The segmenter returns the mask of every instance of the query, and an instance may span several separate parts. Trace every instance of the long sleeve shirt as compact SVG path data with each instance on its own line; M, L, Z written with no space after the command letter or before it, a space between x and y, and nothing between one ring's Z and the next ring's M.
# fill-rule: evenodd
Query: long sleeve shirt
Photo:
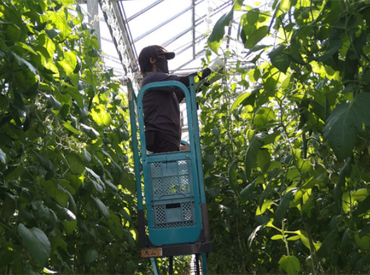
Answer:
M143 101L145 131L155 131L164 139L179 146L181 139L180 109L179 104L185 97L184 93L179 89L171 87L170 88L152 89L148 91L144 94ZM149 83L163 81L179 81L189 88L189 77L197 75L197 73L193 73L185 76L181 76L158 72L152 72L144 76L142 83L143 86ZM212 71L207 68L202 71L200 79L201 80L207 77Z

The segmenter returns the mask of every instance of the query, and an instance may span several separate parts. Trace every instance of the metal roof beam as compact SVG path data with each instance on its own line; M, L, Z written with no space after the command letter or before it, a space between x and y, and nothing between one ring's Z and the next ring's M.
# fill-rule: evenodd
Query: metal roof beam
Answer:
M159 0L155 2L139 11L139 12L133 15L126 20L126 24L127 23L132 20L141 15L152 8L156 6L165 0Z
M167 20L156 26L150 30L138 37L134 39L134 43L140 40L149 34L153 32L167 24L185 13L193 8L193 6L191 6L189 7L175 15Z
M178 39L193 29L193 26L189 28L180 33L168 40L164 43L161 45L164 47L166 47L171 44ZM232 4L232 2L227 2L217 7L214 11L210 16L211 17L212 17L218 13L219 11ZM201 21L207 16L205 15L201 17L195 22L195 27L201 24Z
M175 72L182 69L184 67L189 64L193 61L195 60L193 59L191 60L190 60L187 62L186 62L174 70L170 70L173 72ZM198 56L202 54L207 50L203 49L197 53L196 52L196 56Z

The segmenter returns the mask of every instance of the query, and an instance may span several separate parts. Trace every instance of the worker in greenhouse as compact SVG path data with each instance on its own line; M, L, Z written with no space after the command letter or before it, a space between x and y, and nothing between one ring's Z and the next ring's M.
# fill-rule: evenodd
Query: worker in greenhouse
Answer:
M144 94L143 100L144 118L146 142L146 146L147 150L156 153L175 151L180 151L181 134L180 111L179 103L184 99L185 95L180 89L170 87L168 88L162 88L155 90L150 90ZM198 75L200 81L206 78L214 71L221 69L224 65L223 60L219 58L208 68L203 69L201 72L195 72L184 76L169 74L168 64L168 60L175 58L175 52L169 52L161 46L153 45L142 49L138 57L141 72L143 76L142 86L152 82L167 81L179 81L189 88L189 77Z

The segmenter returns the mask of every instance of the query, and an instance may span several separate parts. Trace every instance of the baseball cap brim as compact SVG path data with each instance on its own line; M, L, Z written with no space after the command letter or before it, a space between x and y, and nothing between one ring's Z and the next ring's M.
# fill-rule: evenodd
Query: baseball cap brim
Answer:
M173 52L166 52L162 50L161 50L157 52L159 53L157 54L165 56L167 60L173 59L175 57L175 53Z

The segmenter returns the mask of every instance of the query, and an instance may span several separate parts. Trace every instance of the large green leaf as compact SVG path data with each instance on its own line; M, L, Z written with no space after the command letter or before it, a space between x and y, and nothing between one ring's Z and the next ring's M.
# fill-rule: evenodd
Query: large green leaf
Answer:
M92 117L99 126L109 126L111 122L111 116L109 112L108 113L105 106L101 104L101 105L96 106L93 110L92 108L91 115Z
M108 220L110 217L109 210L107 206L98 198L91 196L92 199L95 205L98 209L101 214Z
M250 92L246 92L242 94L237 97L233 103L231 108L231 112L236 109L239 108L239 107L245 99L249 97L252 93Z
M293 193L294 192L290 191L286 193L281 200L281 201L275 212L275 222L278 224L280 224L284 217L286 213L289 208L290 203L293 197Z
M271 62L275 67L281 71L281 72L286 73L286 72L290 65L291 60L290 59L288 55L284 52L285 48L285 46L283 45L279 45L279 46L269 53L269 55Z
M252 48L259 42L264 38L266 37L268 29L268 26L262 26L251 33L246 39L244 43L245 48L250 49Z
M247 178L249 178L252 168L255 163L257 159L258 152L260 148L263 144L261 140L256 136L252 136L254 137L252 138L245 157L245 170Z
M96 249L88 249L83 252L83 259L86 264L89 265L98 258L99 254Z
M91 127L81 123L80 125L82 132L83 132L89 137L94 140L98 138L100 136L99 132L95 130L95 129Z
M29 62L27 61L23 58L14 53L11 54L14 56L14 57L19 66L26 66L33 74L37 74L36 68Z
M276 117L275 113L273 109L268 107L261 107L256 113L254 117L253 123L255 128L262 128L266 126L269 122L273 121Z
M24 225L21 222L18 226L18 233L22 239L22 243L35 261L42 266L46 263L50 255L51 249L50 243L45 233L38 228L34 227L29 229Z
M76 53L72 52L65 52L64 55L64 59L60 61L58 61L58 64L63 68L67 75L68 76L69 76L74 73L73 72L76 66L77 62Z
M72 174L77 175L78 175L84 172L85 168L85 166L81 158L77 153L72 152L65 155L68 162L69 168Z
M354 147L356 143L358 134L364 131L364 127L370 125L370 93L362 93L357 95L351 103L343 103L338 105L331 113L326 122L324 129L324 138L328 140L337 157L341 160L351 156Z
M233 17L234 7L228 12L228 13L223 15L216 23L209 37L207 42L209 47L216 53L217 53L219 48L221 44L221 41L224 36L225 32L224 28L229 25Z
M294 256L287 256L283 255L281 259L279 261L279 268L280 270L284 270L288 275L293 275L298 274L298 273L301 269L301 267L298 258Z
M321 258L321 257L325 257L330 254L332 250L335 245L336 240L337 242L338 236L338 229L336 228L330 232L326 237L323 242L320 248L317 252L317 256Z

